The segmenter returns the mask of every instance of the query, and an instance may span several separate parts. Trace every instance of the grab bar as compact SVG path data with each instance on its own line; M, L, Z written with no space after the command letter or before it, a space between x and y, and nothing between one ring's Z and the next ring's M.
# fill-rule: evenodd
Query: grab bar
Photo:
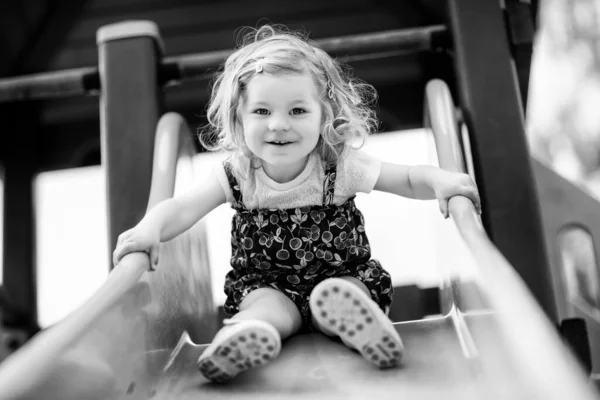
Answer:
M523 281L505 258L489 239L472 202L465 197L455 196L449 200L449 212L460 234L476 262L485 285L488 300L492 308L500 317L503 323L498 325L509 342L512 351L520 355L519 367L529 372L535 381L533 386L545 394L539 398L555 399L569 398L588 399L596 399L595 395L587 385L583 371L561 341L554 327L546 317L543 311L532 296ZM435 140L440 167L449 171L467 173L460 142L455 109L449 89L443 81L435 79L429 82L426 87L426 104L427 114Z
M176 168L178 159L182 156L191 156L196 152L193 144L191 132L187 123L183 117L179 114L174 112L170 112L163 115L158 122L156 130L151 187L148 203L148 210L160 202L173 196L175 187Z

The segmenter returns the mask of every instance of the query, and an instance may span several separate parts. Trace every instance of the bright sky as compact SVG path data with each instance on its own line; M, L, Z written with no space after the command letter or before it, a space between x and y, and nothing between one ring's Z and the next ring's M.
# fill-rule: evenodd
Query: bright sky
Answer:
M595 60L597 56L592 39L585 42L580 39L574 40L572 32L568 28L567 18L564 9L567 5L560 1L550 1L546 3L547 9L542 13L544 28L537 35L535 45L535 56L532 60L529 91L529 100L527 114L527 133L532 154L562 176L584 187L600 200L600 176L598 172L597 149L600 142L600 114L597 107L600 102L600 74ZM594 2L584 2L571 3L580 28L590 29L586 36L596 39L600 37L599 22L594 20L594 15L600 16L600 3L595 3L596 13L593 12Z
M36 250L39 323L43 326L56 322L72 310L95 291L107 277L109 269L108 259L107 226L105 204L104 176L100 167L88 167L57 171L40 174L35 181L36 235Z

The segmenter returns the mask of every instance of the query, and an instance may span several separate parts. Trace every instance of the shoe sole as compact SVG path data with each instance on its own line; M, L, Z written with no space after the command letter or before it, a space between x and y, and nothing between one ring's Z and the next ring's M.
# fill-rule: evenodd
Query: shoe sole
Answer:
M247 369L265 364L277 357L281 348L281 342L277 330L269 324L258 321L248 321L230 326L227 334L220 337L218 342L213 342L198 359L198 367L201 373L212 382L225 382Z
M397 366L403 355L403 345L399 335L386 315L369 296L353 283L337 278L332 278L318 284L310 295L310 306L312 314L319 325L337 335L346 343L360 352L362 356L380 368L391 368Z

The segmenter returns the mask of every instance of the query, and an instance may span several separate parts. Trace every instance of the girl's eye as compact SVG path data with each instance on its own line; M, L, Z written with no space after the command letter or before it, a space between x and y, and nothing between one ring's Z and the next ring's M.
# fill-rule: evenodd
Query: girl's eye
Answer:
M263 108L259 108L261 109L257 109L253 112L260 115L266 115L268 114L268 110L267 110Z
M292 110L292 114L302 114L306 112L304 109L300 108L295 108Z

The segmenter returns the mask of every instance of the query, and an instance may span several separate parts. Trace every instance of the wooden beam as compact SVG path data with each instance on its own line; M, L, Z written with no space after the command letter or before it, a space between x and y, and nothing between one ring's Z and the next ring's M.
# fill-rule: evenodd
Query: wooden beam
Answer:
M41 12L35 15L27 11L32 8L34 7L27 7L28 2L30 3L39 2L39 0L24 0L20 2L3 2L0 8L0 51L2 55L0 62L0 76L5 76L10 73L18 58L33 29L39 23ZM40 6L35 9L40 9Z
M40 17L37 25L32 29L28 38L21 48L17 57L9 68L9 75L19 74L34 72L46 69L49 61L60 47L69 32L75 23L83 13L87 0L82 0L74 2L67 0L55 0L51 1L47 1L45 13ZM23 7L40 2L35 0L30 0L22 5Z
M449 26L453 35L455 69L459 101L465 123L469 130L475 174L482 201L483 211L482 220L487 232L498 249L520 275L551 321L557 321L557 312L542 227L540 206L525 134L524 117L513 60L510 51L503 11L498 2L490 1L448 0Z
M4 171L4 236L2 306L2 324L18 329L23 329L29 336L37 331L37 296L35 270L35 242L33 208L34 195L32 185L32 180L37 163L31 140L39 126L36 115L35 105L10 104L1 106L0 112L3 122L0 137L0 162Z

